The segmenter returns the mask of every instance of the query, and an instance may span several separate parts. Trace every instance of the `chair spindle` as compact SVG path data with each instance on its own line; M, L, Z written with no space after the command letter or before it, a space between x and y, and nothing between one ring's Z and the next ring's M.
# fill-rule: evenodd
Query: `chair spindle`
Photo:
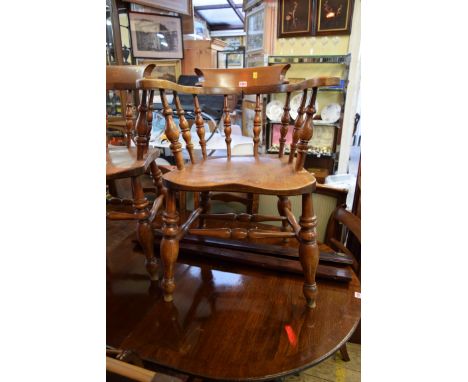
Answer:
M298 113L296 118L292 136L292 141L290 147L289 161L290 165L294 159L298 141L299 141L300 132L303 122L303 116L305 112L305 105L307 97L307 93L308 89L304 89L300 105L297 111Z
M147 135L146 133L147 139L145 153L148 151L149 141L150 141L152 128L153 114L154 107L153 102L154 94L154 90L151 90L149 94L148 108L147 115Z
M256 94L255 117L254 115L253 126L254 139L253 137L254 145L254 156L258 158L259 154L259 145L260 137L259 139L261 128L261 124L260 113L262 109L261 110L260 101L260 94Z
M224 114L225 112L224 121L224 126L225 140L227 147L227 156L229 160L231 157L231 140L232 142L231 135L232 130L231 127L231 121L230 114L228 106L228 96L224 94Z
M195 123L196 125L197 133L199 137L199 140L200 146L202 150L203 159L206 160L207 158L206 146L205 133L204 122L203 118L201 114L201 109L199 103L198 97L195 93L193 96L194 100Z
M290 118L290 113L289 115L290 108L289 103L290 105L290 97L291 93L287 91L284 107L283 109L284 111L283 115L281 119L282 126L280 132L280 137L279 141L280 145L279 150L279 158L283 157L286 140L286 137L288 130Z
M133 133L134 124L133 117L133 105L131 102L131 93L129 90L127 97L126 109L125 114L126 136L126 146L130 148L131 144Z
M300 140L297 146L298 155L296 161L296 170L299 171L304 168L305 160L307 155L308 147L308 143L313 135L313 124L312 120L315 113L315 104L317 93L318 88L314 87L313 90L309 105L307 107L306 112L307 116L303 126L300 132Z
M186 147L190 157L191 163L193 164L195 163L194 154L193 144L191 140L190 128L188 122L185 117L185 112L181 105L179 97L177 92L173 90L174 99L177 112L177 115L179 119L179 127L182 132L182 136L186 144Z
M165 118L166 122L165 127L165 134L168 139L171 143L170 148L175 158L177 169L180 170L184 169L184 162L182 152L182 146L179 139L180 132L173 120L173 112L168 103L165 93L165 89L160 89L160 94L163 107L163 114Z
M147 103L146 105L147 99L147 90L143 90L142 95L142 99L140 104L138 108L138 115L136 125L137 134L136 138L137 154L137 160L143 160L144 153L147 146Z
M108 130L108 113L106 110L106 149L108 149L109 140L107 132Z

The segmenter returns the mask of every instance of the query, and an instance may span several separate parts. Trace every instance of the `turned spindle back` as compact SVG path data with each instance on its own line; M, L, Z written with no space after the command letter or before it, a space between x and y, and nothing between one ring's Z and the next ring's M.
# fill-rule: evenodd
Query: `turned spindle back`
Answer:
M285 79L286 72L290 68L290 64L283 64L264 67L260 67L233 69L203 69L195 68L195 73L199 76L199 80L202 87L211 88L224 88L229 89L267 87L287 83ZM261 93L256 93L255 104L255 113L253 123L253 129L254 155L258 158L261 127ZM231 157L231 125L230 112L227 100L228 94L224 94L224 129L226 138L227 154L229 160Z
M119 92L123 111L122 115L125 119L125 135L127 148L130 146L133 139L137 145L137 155L141 160L148 149L148 145L151 131L152 117L152 99L149 103L150 107L146 108L143 113L146 117L144 121L140 121L140 127L135 126L133 112L134 106L132 100L134 92L138 90L136 86L137 80L150 76L155 67L154 63L149 65L118 65L106 66L106 91L113 90ZM137 137L134 138L134 132L136 128Z
M192 163L195 163L194 149L187 120L179 98L179 94L192 94L194 104L195 124L200 143L203 160L207 159L204 121L202 115L199 99L199 95L224 95L224 115L223 119L227 150L227 160L231 159L231 121L227 98L231 94L243 96L248 94L255 95L256 103L253 127L254 156L259 157L259 139L261 127L261 95L265 94L286 93L286 98L282 120L279 157L284 156L284 149L290 118L289 112L290 108L289 104L292 92L302 92L302 99L294 125L293 137L289 162L298 171L303 170L309 142L313 134L313 116L315 112L314 106L319 87L339 85L339 78L329 77L322 77L306 80L299 83L289 84L285 79L285 74L290 64L240 69L195 69L200 81L200 86L183 86L166 80L146 79L137 81L138 87L144 92L159 91L163 108L162 112L165 117L166 123L165 133L170 143L170 148L175 158L176 165L179 170L184 169L184 161L182 153L182 145L179 139L181 130ZM175 123L173 117L174 112L167 99L166 91L172 92L174 99L173 103L179 120L179 129ZM142 97L141 109L146 109L146 97ZM307 98L309 90L312 94L308 103ZM297 152L296 164L293 163Z

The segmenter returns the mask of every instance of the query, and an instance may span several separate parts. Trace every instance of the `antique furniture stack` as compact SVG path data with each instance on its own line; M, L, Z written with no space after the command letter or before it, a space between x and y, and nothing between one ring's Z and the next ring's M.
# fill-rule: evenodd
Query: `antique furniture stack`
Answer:
M264 67L237 69L196 69L202 86L183 86L168 81L144 78L137 81L137 87L142 91L137 124L138 135L137 142L141 146L147 144L145 133L149 129L147 115L151 108L155 90L160 93L166 124L165 133L171 143L170 147L175 159L177 169L162 176L162 185L156 171L155 179L161 192L166 195L160 251L164 272L162 283L165 301L172 301L175 287L174 271L179 249L179 242L187 233L204 237L208 236L226 239L296 238L299 242L299 256L305 278L303 293L309 307L314 307L317 291L315 276L319 258L319 253L316 238L316 222L312 202L312 192L317 184L314 176L303 168L309 143L313 133L314 106L319 87L337 85L340 79L327 77L309 79L299 83L289 84L284 79L290 64ZM255 95L256 103L253 134L254 156L231 156L231 127L230 112L227 101L229 95ZM278 197L277 205L279 216L264 216L256 214L210 214L210 192L237 192L273 195ZM223 124L226 137L227 158L208 159L206 150L205 129L198 97L213 94L223 95L225 100ZM259 155L261 125L260 118L261 109L260 104L262 94L286 93L281 133L279 153L277 157ZM196 127L203 159L196 161L189 128L179 98L179 93L191 94L193 98ZM201 193L201 203L181 225L178 213L175 194L179 191ZM289 156L284 156L287 129L290 121L289 104L292 92L302 91L302 99L294 125L293 139ZM253 228L232 227L236 221L250 222L281 221L282 231ZM298 222L293 214L288 196L302 195L302 214ZM206 219L229 220L232 226L227 228L205 228ZM182 154L182 145L179 140L180 130L191 159L191 163L185 163ZM168 103L166 91L173 94L175 111L179 120L179 127L175 124L173 118L174 112ZM145 202L138 202L134 204L139 209ZM311 94L310 101L306 102L309 90ZM198 218L198 228L192 227Z
M157 261L154 255L154 236L151 224L164 201L164 192L162 184L162 174L155 163L159 153L158 149L149 148L149 139L151 130L152 114L152 108L139 107L139 123L135 127L133 117L132 92L136 91L136 81L150 75L155 66L151 64L146 66L106 66L106 90L115 90L128 93L121 99L127 99L125 114L126 129L125 134L125 146L106 146L106 180L109 182L117 179L130 178L132 187L133 198L130 202L133 206L133 213L122 211L111 211L106 214L109 220L137 220L137 237L146 257L146 267L151 279L156 280L158 276ZM158 191L158 196L149 210L149 203L145 196L141 181L141 176L150 169L155 185ZM152 95L151 99L143 101L152 104ZM129 204L124 199L121 204Z

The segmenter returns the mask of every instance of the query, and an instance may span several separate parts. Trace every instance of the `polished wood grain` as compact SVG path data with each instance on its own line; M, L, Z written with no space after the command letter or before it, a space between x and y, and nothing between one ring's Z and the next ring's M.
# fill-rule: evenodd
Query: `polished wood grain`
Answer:
M218 94L222 95L229 94L235 94L239 95L248 94L267 94L282 93L302 91L305 89L311 89L315 87L322 87L339 85L341 79L337 77L318 77L293 84L284 83L273 85L265 85L242 87L228 87L188 86L180 85L170 81L165 80L145 78L137 81L137 87L140 89L164 89L178 92L179 93L203 95L209 95ZM275 67L270 65L268 68Z
M234 69L229 69L195 68L195 72L199 77L200 83L202 83L203 87L212 88L222 87L227 88L234 88L243 87L247 88L254 87L273 85L275 86L282 83L288 83L285 79L286 73L290 66L290 64L283 64L281 65L274 65L267 67L261 67Z
M237 156L228 161L224 158L211 159L193 166L187 165L183 172L175 171L163 175L163 180L165 185L175 190L198 191L208 190L215 191L250 192L263 194L284 195L299 194L313 191L316 183L314 176L305 170L297 172L284 160L274 157L263 156L258 158L252 157Z
M106 66L106 90L129 90L136 89L136 82L146 77L150 77L151 73L157 65L151 64L148 65L118 65Z
M266 380L291 374L297 371L313 366L335 353L353 332L360 317L360 300L355 297L355 293L360 291L359 281L354 274L350 283L346 284L318 279L317 307L311 310L304 306L302 292L303 282L302 277L291 274L211 260L182 253L174 269L174 277L179 281L171 303L165 303L162 291L147 279L141 255L134 245L135 235L129 229L129 222L109 222L107 234L107 264L108 268L107 291L107 344L117 348L134 349L146 361L187 374L218 381Z
M106 153L106 176L107 180L141 175L145 173L146 171L159 155L159 149L149 149L148 154L143 159L139 160L137 158L137 149L133 147L129 148L125 147L114 147Z
M284 111L281 119L282 127L281 125L279 144L280 144L279 149L279 157L283 157L284 151L286 140L286 136L288 131L290 118L290 113L289 115L290 108L289 103L290 105L290 99L291 93L289 92L287 93L286 94L286 99L284 103L283 111Z
M307 89L304 89L302 94L301 101L300 105L297 111L298 114L296 118L292 135L292 141L290 146L289 163L293 163L295 156L297 145L300 135L300 131L303 124L303 116L305 112L305 107L307 96Z

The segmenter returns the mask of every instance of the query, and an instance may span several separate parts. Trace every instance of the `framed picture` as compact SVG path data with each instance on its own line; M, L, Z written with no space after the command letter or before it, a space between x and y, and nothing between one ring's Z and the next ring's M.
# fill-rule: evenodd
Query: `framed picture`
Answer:
M181 19L178 17L163 15L129 12L130 27L134 57L147 58L178 59L183 59L183 45Z
M133 3L153 8L157 8L188 15L192 14L191 0L124 0L124 1Z
M278 25L278 38L296 37L305 36L313 36L315 27L314 23L315 19L312 15L313 9L313 4L312 0L279 0L278 19L277 23Z
M181 60L153 60L143 59L139 58L141 59L137 59L137 65L144 65L155 64L156 66L152 72L150 78L161 79L171 81L176 83L181 73Z
M350 34L351 30L351 26L353 9L353 0L317 0L317 19L316 35L327 35L346 34Z
M253 11L247 14L245 19L246 25L247 36L246 45L246 53L263 50L264 42L264 6L262 5Z

